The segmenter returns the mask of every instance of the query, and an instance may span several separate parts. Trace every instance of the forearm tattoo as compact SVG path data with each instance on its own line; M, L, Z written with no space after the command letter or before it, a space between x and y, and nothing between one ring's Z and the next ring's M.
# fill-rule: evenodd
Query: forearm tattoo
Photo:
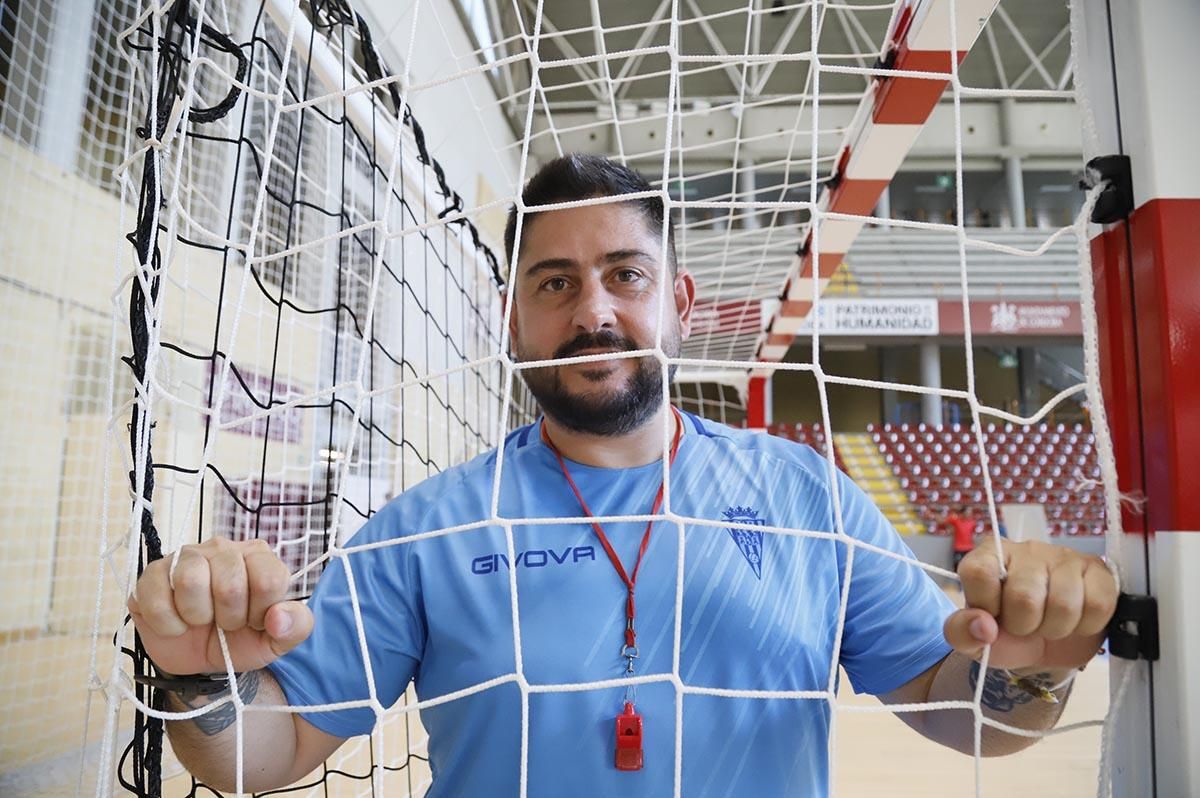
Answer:
M1020 683L1015 683L1008 671L988 669L982 691L981 702L983 706L998 712L1010 712L1018 706L1034 701L1039 690L1046 695L1051 695L1050 690L1056 686L1051 673L1045 672L1021 677ZM972 694L977 687L980 665L976 660L970 663L968 678Z
M192 719L199 730L207 736L216 736L236 722L236 705L231 701ZM260 683L260 671L248 671L239 675L237 679L238 693L242 703L246 705L252 703L257 695ZM230 691L228 687L223 690L210 696L206 703L182 701L189 709L197 709L222 699L229 695Z

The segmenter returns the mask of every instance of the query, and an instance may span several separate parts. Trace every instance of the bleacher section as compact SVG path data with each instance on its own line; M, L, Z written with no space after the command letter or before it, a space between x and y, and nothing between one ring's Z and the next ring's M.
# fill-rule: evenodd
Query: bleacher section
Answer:
M995 503L1043 504L1051 534L1080 535L1103 534L1103 500L1092 434L1081 425L1044 424L1023 428L1012 425L987 424L984 436ZM937 528L952 508L963 505L979 519L977 532L991 533L981 462L973 429L962 425L931 427L920 425L870 425L868 430L931 534L946 531Z
M778 423L768 425L767 431L771 434L808 445L824 456L828 439L820 423L812 424L804 424ZM834 450L835 464L839 470L846 472L847 468L841 454L835 445Z
M981 461L973 428L961 425L934 427L921 424L869 425L866 434L834 434L836 467L850 475L871 497L902 534L946 534L942 524L951 509L962 505L978 519L977 533L991 534ZM1102 535L1104 530L1103 498L1092 434L1083 425L1039 424L1027 427L988 424L983 432L996 506L1007 503L1043 505L1051 535ZM807 444L823 454L829 438L820 424L770 424L769 433Z

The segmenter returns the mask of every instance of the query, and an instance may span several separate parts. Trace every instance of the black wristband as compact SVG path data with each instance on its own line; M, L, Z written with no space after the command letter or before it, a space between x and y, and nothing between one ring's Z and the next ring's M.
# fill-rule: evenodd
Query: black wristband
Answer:
M185 703L189 703L199 697L212 695L229 690L229 676L215 674L173 675L159 670L159 676L134 675L134 682L174 693Z

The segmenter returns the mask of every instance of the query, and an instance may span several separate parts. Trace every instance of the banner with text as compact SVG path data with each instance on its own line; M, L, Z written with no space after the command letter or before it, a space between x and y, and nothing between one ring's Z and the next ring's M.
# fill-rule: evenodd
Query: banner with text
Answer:
M1082 323L1079 302L1055 301L1001 301L970 301L971 328L974 335L1058 336L1082 336ZM942 302L940 313L940 325L943 335L962 335L965 330L961 302Z
M819 309L819 334L838 336L931 336L939 334L939 310L937 299L826 299L819 302L801 325L798 335L809 335L813 333L814 319Z

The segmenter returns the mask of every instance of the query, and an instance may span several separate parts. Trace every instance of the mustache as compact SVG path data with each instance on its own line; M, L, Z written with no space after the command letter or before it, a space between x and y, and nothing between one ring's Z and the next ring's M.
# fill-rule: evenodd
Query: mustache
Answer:
M609 331L602 331L595 333L583 333L563 344L554 351L554 359L570 357L587 349L602 348L626 351L635 351L640 347L632 340Z

